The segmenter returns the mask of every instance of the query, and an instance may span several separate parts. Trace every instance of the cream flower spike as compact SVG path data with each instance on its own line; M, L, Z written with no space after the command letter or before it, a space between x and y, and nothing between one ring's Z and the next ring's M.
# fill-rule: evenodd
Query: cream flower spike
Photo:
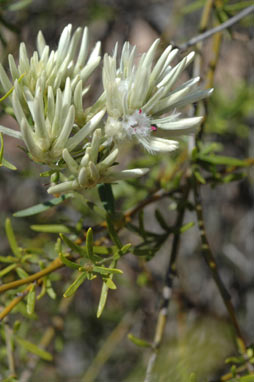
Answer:
M102 134L101 129L96 129L93 134L91 143L86 146L85 153L78 164L72 157L67 149L63 149L63 158L71 175L66 178L62 173L60 176L63 181L58 184L52 184L47 193L53 194L57 194L65 192L76 191L80 191L92 188L101 183L111 183L127 179L140 177L146 173L149 169L135 169L119 171L114 171L112 167L118 155L119 151L117 148L111 150L102 160L98 161L101 144L101 142L105 139Z
M81 78L83 85L99 64L101 58L99 57L101 43L97 42L93 50L88 59L88 28L77 28L71 37L72 25L68 25L64 29L60 37L57 49L55 51L50 49L46 43L41 30L38 34L37 39L37 49L29 60L25 43L20 43L19 56L19 62L17 67L13 56L9 54L9 67L13 83L17 79L24 75L20 85L27 87L34 96L35 91L38 78L43 79L45 87L51 86L54 93L58 87L63 87L68 76L71 81L71 86L73 90ZM13 85L0 63L0 80L5 92L9 91Z
M67 78L64 90L57 89L56 96L54 96L52 87L48 86L46 100L44 94L44 88L40 86L40 80L37 84L34 97L28 88L24 89L25 100L31 117L27 118L18 96L20 89L17 80L15 82L15 89L12 95L12 100L14 112L21 128L21 137L24 141L30 154L35 161L47 164L53 168L56 166L56 162L61 159L64 148L68 148L71 151L81 144L84 144L84 140L96 129L106 110L101 110L96 114L82 127L74 134L70 136L73 131L76 108L76 103L72 104L71 83L70 78ZM77 84L76 88L80 89L79 84ZM47 104L47 113L44 112Z
M107 54L104 56L103 81L106 97L106 105L108 116L105 126L105 134L109 143L114 142L118 144L124 143L127 139L134 139L143 145L149 152L174 150L178 144L174 139L182 135L193 133L202 120L202 117L180 118L180 114L175 111L210 95L212 90L200 90L194 88L200 77L194 78L173 89L174 84L185 68L190 64L194 57L194 52L190 53L174 67L168 66L178 53L177 49L172 50L172 46L167 47L153 67L153 61L160 41L158 38L146 53L142 55L138 65L134 65L135 52L136 48L131 46L127 41L124 45L121 54L119 67L117 69L116 48L113 57ZM166 134L168 139L163 138Z

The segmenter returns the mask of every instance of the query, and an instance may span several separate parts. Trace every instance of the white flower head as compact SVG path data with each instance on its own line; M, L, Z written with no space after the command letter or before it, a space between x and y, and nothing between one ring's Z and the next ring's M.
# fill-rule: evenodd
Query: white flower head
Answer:
M64 87L66 79L69 77L71 81L71 87L74 88L80 80L84 83L99 64L100 60L99 51L100 53L100 42L97 42L93 50L88 59L88 28L77 28L72 37L72 25L68 24L64 29L60 37L57 49L55 51L50 49L46 43L41 30L38 34L37 39L37 50L33 52L32 57L29 58L25 43L20 43L18 66L16 64L13 56L9 54L9 66L12 79L13 82L23 76L21 83L22 87L27 87L33 95L37 85L38 78L43 83L45 87L51 86L54 92L60 87ZM12 86L12 84L0 63L0 80L5 92L8 92Z
M105 112L102 108L89 112L89 117L83 107L83 97L89 87L83 88L84 83L98 65L100 60L99 52L101 44L98 42L87 61L88 51L88 29L77 28L72 37L72 26L68 25L63 31L60 37L57 49L50 51L41 31L37 38L37 49L29 60L24 42L20 46L18 67L16 66L13 56L9 54L9 64L11 76L14 83L14 90L10 98L14 113L22 131L13 133L9 128L1 128L1 132L23 140L29 152L34 160L45 163L53 167L58 160L62 158L62 150L68 147L70 151L76 148L97 126ZM0 80L6 93L11 90L12 84L2 66L0 64Z
M159 42L158 38L146 53L142 55L138 64L134 65L135 49L128 42L124 44L121 55L119 67L117 69L116 48L113 58L106 54L104 58L103 75L103 83L105 91L108 116L105 127L105 134L110 142L122 143L127 139L134 139L141 143L148 151L171 151L177 147L177 143L173 138L186 134L192 133L201 122L202 117L180 118L180 114L176 110L210 95L211 90L200 90L194 89L199 77L190 80L173 90L174 84L182 72L193 59L194 52L190 53L173 68L169 65L179 51L170 46L165 50L155 65L152 64ZM160 138L160 130L166 130L168 139Z

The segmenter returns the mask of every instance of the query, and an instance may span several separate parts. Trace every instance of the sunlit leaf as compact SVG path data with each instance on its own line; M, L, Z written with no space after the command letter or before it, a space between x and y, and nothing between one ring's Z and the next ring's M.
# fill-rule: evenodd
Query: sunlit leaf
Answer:
M14 213L13 216L18 217L23 217L35 215L45 211L60 204L65 200L72 197L72 195L70 194L66 194L56 198L54 198L52 199L28 208Z
M132 342L137 346L142 347L151 347L152 345L148 342L133 335L134 334L129 333L128 335L128 339Z
M78 276L75 280L67 289L64 294L64 297L69 297L73 295L84 281L85 281L87 277L87 273L86 272L82 272L82 273L78 275Z
M33 284L27 296L27 313L30 315L32 315L34 312L36 297L35 285Z
M14 233L11 223L11 221L8 217L5 222L5 228L7 237L11 248L14 255L19 258L21 257L21 251L19 247L18 246Z
M69 233L71 232L69 228L67 226L60 224L46 224L44 225L31 225L30 228L35 231L39 232L52 233Z
M42 349L29 341L23 339L19 337L16 336L14 337L16 342L27 351L32 353L36 355L42 359L47 361L51 361L53 359L52 355L48 352Z

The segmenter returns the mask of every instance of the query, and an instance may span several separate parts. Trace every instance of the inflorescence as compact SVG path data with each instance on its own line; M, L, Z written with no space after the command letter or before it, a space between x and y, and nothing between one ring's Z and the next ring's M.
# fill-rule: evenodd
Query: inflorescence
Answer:
M146 173L148 169L115 170L120 148L127 140L139 143L149 152L169 152L176 149L178 145L176 138L193 133L202 121L202 117L182 118L178 110L210 95L212 91L197 89L198 76L176 87L175 84L181 74L194 58L194 52L190 53L175 66L170 65L179 51L168 46L154 65L155 57L160 41L158 38L136 64L136 48L125 42L118 62L118 48L116 44L113 55L104 54L102 74L103 93L92 106L84 109L83 102L89 88L87 82L101 61L100 52L100 42L96 43L90 55L88 55L88 29L77 28L72 36L72 25L67 25L61 34L57 49L51 51L40 31L37 35L37 50L29 57L24 42L20 45L18 65L16 65L13 55L9 55L9 68L11 80L0 63L0 79L4 92L12 94L6 99L20 127L20 131L16 132L6 127L0 126L1 132L24 141L26 148L31 159L37 162L48 165L52 171L51 182L48 192L53 194L74 191L81 191L95 186L100 183L111 183L120 180L138 177Z

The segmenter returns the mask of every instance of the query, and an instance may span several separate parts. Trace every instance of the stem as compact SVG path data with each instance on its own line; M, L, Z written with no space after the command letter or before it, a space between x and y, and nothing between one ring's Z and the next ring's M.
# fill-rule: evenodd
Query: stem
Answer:
M247 356L246 352L247 348L239 325L237 320L235 311L233 305L231 301L231 297L224 284L218 272L216 261L209 244L206 233L205 228L203 215L203 211L198 187L197 182L195 177L193 175L192 182L193 180L194 199L195 197L196 213L200 232L201 244L202 242L201 251L203 257L211 272L213 278L217 286L225 306L227 310L236 333L237 344L238 346L239 352L245 356ZM253 371L252 364L248 363L249 367L249 371Z
M0 287L0 294L4 292L5 291L16 288L23 285L33 282L60 268L64 266L64 265L60 259L61 258L57 258L47 267L45 269L23 279L4 284Z
M155 362L157 358L158 350L161 344L166 325L168 310L172 294L173 281L176 274L176 261L179 249L180 239L181 234L180 229L183 223L186 206L190 189L190 182L186 181L185 190L182 198L182 202L179 206L179 209L175 225L175 229L178 231L174 235L168 268L166 274L164 286L162 292L162 301L157 321L154 338L153 345L153 350L147 365L146 374L144 382L152 382L152 374Z
M4 319L14 308L28 293L32 287L34 285L32 284L31 284L21 292L20 295L13 299L8 306L3 309L0 313L0 321Z
M239 13L223 23L203 33L202 33L186 42L186 43L180 45L179 48L181 50L185 50L189 47L198 43L210 37L215 34L215 33L220 32L236 23L248 15L252 12L254 12L254 5L252 5L239 12Z

